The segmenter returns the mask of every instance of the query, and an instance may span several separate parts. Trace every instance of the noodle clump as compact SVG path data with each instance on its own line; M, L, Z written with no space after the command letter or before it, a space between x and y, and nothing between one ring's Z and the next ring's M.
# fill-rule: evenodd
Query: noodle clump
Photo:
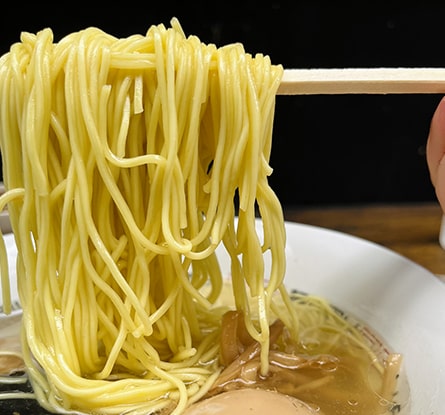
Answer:
M26 358L35 392L44 405L106 413L153 411L173 402L178 412L207 389L218 374L218 332L223 311L211 307L222 291L222 277L215 251L221 240L231 256L235 306L245 314L249 334L263 346L263 371L267 370L271 294L281 287L285 267L284 254L285 236L281 206L267 182L275 97L283 67L272 65L268 56L247 54L240 43L219 48L201 43L196 36L186 37L175 18L170 28L151 26L146 34L118 39L93 27L69 35L54 44L50 28L35 34L24 33L0 61L0 138L6 193L0 200L8 207L19 253L17 267L19 292L23 309L24 333L28 349ZM258 210L262 217L264 240L257 238L255 217ZM263 253L269 249L273 258L270 272L265 272ZM239 200L239 214L235 224L235 199ZM249 314L261 316L255 324Z
M305 399L325 410L321 403L312 402L311 391L326 392L326 407L339 400L350 402L349 388L370 389L360 381L367 377L371 363L386 386L380 397L372 392L363 412L392 400L399 358L389 371L379 364L359 333L322 300L310 296L292 297L284 286L286 238L282 208L268 181L276 93L283 73L282 65L272 65L269 56L247 54L240 43L219 47L203 43L195 36L186 37L178 21L172 18L171 27L151 26L145 35L116 38L93 27L68 35L55 44L50 28L35 34L25 33L0 60L0 144L6 193L0 197L0 209L8 208L17 247L17 280L22 312L23 357L35 395L41 405L53 412L76 411L98 414L180 414L194 402L219 392L260 382ZM3 238L0 238L0 259L4 311L11 311L7 258ZM230 261L230 284L226 284L215 249L223 249ZM353 379L333 392L325 386L340 379ZM358 371L352 355L364 362ZM361 391L354 392L359 402Z

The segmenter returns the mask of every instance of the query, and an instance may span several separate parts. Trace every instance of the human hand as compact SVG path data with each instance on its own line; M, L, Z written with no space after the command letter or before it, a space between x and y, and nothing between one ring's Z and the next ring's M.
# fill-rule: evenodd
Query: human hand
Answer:
M431 181L435 189L436 195L443 211L445 214L445 96L440 102L437 107L432 118L426 147L426 155Z

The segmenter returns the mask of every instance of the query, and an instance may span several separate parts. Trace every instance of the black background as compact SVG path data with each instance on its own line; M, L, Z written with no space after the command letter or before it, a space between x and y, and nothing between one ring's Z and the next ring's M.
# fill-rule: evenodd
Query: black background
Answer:
M150 25L162 23L168 26L171 18L176 15L187 34L196 34L204 43L214 43L218 46L233 42L242 42L247 52L268 54L274 63L281 63L286 68L400 67L445 67L445 2L361 2L275 1L216 2L124 2L97 4L93 2L86 4L72 2L47 5L43 2L8 4L9 12L0 15L0 53L6 53L13 42L19 41L20 31L36 32L45 27L52 27L56 41L66 34L90 26L96 26L116 36L123 37L136 33L145 33ZM271 166L275 169L269 181L285 206L395 202L410 202L435 200L426 165L425 146L431 117L441 95L406 95L278 96L277 102Z

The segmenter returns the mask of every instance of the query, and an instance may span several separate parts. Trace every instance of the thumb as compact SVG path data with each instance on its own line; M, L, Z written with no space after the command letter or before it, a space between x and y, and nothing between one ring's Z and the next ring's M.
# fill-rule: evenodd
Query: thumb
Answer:
M430 175L431 181L435 189L436 195L444 213L445 211L445 96L440 102L432 118L426 148L426 153L427 163Z

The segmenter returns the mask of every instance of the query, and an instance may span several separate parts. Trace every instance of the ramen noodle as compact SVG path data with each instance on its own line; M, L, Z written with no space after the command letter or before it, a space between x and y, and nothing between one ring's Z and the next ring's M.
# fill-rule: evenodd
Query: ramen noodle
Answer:
M25 33L0 60L0 141L6 192L0 199L0 208L8 208L18 250L17 273L19 294L23 310L23 354L36 399L48 410L111 414L182 413L187 406L229 385L236 385L240 375L226 372L247 348L255 348L255 379L267 378L277 367L276 360L289 358L282 354L300 339L303 312L284 287L285 261L285 229L281 206L268 181L275 97L284 69L262 54L249 55L240 43L219 47L203 43L195 36L186 37L178 21L173 19L170 27L152 25L145 35L117 38L93 27L70 34L55 43L50 28L34 34ZM220 301L225 281L215 251L222 244L231 262L230 304ZM237 321L245 340L239 353L228 352L223 341L230 318ZM3 244L1 257L4 310L9 311L7 260ZM264 254L271 255L270 267L265 266Z

